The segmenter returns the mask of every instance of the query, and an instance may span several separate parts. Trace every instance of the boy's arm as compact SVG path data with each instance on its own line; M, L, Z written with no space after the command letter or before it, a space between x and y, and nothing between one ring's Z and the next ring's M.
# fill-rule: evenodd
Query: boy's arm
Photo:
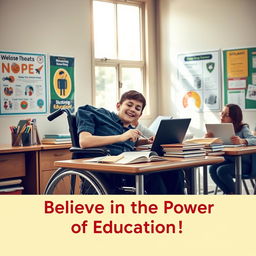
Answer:
M138 130L134 129L131 129L120 135L100 136L93 135L90 133L85 131L80 133L79 136L79 143L81 148L99 147L125 141L130 139L131 140L135 143L140 135L140 133Z

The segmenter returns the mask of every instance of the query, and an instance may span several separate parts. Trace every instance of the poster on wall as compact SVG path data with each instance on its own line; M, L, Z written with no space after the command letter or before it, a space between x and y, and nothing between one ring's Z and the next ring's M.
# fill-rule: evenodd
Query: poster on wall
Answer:
M72 57L50 56L50 95L51 93L50 100L50 111L51 113L61 108L65 108L71 110L69 111L74 112L74 58Z
M224 97L224 104L234 103L239 105L243 109L256 109L256 48L251 47L247 48L233 49L223 50L223 69Z
M47 109L46 72L46 57L44 54L7 52L0 52L0 64L1 68L0 75L1 97L0 101L1 105L0 112L1 115L28 114L37 114L46 113Z
M220 51L210 51L197 53L181 54L178 55L178 83L179 103L182 109L187 110L194 110L200 112L207 110L219 110L221 102L220 100L221 96L221 87L220 64Z

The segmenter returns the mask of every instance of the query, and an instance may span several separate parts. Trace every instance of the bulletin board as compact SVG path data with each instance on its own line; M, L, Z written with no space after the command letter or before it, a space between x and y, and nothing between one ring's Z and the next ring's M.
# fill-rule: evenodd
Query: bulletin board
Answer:
M223 85L224 103L225 105L231 103L237 104L243 109L256 109L256 48L251 47L247 48L229 49L223 50Z
M221 103L221 74L220 67L221 69L220 60L220 50L214 50L216 51L195 52L197 53L178 54L178 87L176 91L179 99L178 103L183 111L187 111L190 110L198 112L209 111L219 111Z

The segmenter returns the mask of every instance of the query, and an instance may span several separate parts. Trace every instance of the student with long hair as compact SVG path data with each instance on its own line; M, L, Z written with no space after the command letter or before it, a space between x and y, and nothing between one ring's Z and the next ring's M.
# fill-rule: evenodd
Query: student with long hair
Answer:
M221 123L232 123L235 131L235 135L230 138L233 144L242 144L246 146L249 145L256 145L256 137L252 135L250 130L248 124L243 122L243 116L241 108L235 104L227 104L221 113ZM233 179L235 176L235 164L234 157L229 156L225 156L225 161L219 164L212 165L209 170L212 179L216 184L223 192L225 194L235 194L235 183ZM242 174L249 174L251 171L252 155L243 155L242 158ZM212 134L207 134L206 137L212 137Z

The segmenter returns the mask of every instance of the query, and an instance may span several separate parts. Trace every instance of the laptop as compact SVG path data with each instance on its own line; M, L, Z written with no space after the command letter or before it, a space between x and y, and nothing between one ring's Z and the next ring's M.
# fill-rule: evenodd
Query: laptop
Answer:
M191 117L186 119L175 119L161 120L160 124L157 131L154 141L151 148L151 151L155 151L161 157L164 153L161 146L159 145L166 144L182 143L188 128L191 121Z
M160 124L161 120L165 120L172 119L172 117L170 116L158 116L152 123L148 128L150 130L156 134Z
M238 144L233 144L230 138L233 136L235 136L235 133L234 128L232 123L222 123L218 124L205 124L207 132L211 132L215 138L216 137L219 138L223 141L224 147L237 147L242 146L244 145Z

